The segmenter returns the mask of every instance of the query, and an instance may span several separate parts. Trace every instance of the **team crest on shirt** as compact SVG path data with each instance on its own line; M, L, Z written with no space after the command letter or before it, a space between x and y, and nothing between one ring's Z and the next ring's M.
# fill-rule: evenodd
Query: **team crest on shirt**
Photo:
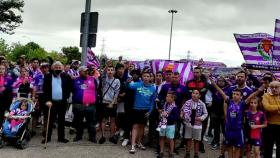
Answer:
M256 121L259 121L261 119L258 117L256 117Z
M243 92L243 96L247 96L247 92Z
M81 86L80 84L80 88L84 90L88 88L89 87L85 84L82 84Z

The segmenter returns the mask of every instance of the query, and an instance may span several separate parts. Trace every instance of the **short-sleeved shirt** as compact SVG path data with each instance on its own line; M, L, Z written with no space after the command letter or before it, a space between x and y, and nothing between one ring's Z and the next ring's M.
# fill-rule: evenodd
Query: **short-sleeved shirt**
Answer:
M243 99L246 100L253 92L253 90L249 87L246 85L244 88L240 89L242 91L243 95ZM227 91L227 97L228 95L231 99L232 97L233 90L234 90L239 86L235 85L230 87L229 87Z
M251 124L252 125L261 125L266 123L267 121L267 120L264 113L260 111L258 111L255 113L254 113L250 111L246 112L246 118L249 128ZM250 138L253 139L260 140L261 138L261 128L256 128L258 129L250 129L249 134Z
M102 88L103 102L103 103L107 103L110 104L113 100L115 96L116 98L119 94L120 89L121 85L119 79L113 78L109 79L107 76L104 80L103 78Z
M244 114L245 102L242 101L237 104L234 103L233 100L228 100L227 103L227 108L226 129L231 130L238 130L243 129Z

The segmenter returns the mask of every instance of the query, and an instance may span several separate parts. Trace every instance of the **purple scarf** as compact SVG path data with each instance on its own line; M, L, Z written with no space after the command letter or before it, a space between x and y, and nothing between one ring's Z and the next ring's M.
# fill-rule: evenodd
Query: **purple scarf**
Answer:
M161 117L161 119L159 123L158 127L161 128L165 126L166 128L167 122L167 118L173 109L175 106L176 108L175 102L171 103L173 104L169 104L165 103L163 107L163 112L167 112L167 116L165 117Z

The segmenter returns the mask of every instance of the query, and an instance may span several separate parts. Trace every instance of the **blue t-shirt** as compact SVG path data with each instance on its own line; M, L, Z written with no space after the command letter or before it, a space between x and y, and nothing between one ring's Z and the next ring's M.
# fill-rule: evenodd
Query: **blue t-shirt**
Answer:
M155 99L156 99L156 87L153 85L152 84L146 85L145 86L143 82L131 82L133 83L129 83L129 88L135 91L135 96L134 107L132 108L139 110L149 110L149 112L151 112L153 108Z

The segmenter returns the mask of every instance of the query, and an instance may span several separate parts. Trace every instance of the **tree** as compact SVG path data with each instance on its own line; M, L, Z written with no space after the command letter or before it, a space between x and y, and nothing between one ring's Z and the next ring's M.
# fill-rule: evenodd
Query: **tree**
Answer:
M20 56L22 55L26 55L26 58L28 61L32 59L33 58L37 58L41 60L42 59L46 59L48 52L46 51L42 48L37 43L33 42L30 42L25 45L23 45L19 43L14 43L12 46L12 50L10 54L9 52L8 59L9 59L13 61L17 61Z
M77 47L73 47L69 46L71 47L63 47L62 50L63 54L67 57L67 63L71 63L73 59L74 60L79 60L80 62L81 58L81 53L79 52L79 48Z
M8 34L12 34L14 33L13 30L17 27L23 22L22 19L21 15L16 15L17 11L18 12L22 13L23 11L22 9L24 5L24 1L22 0L1 0L0 3L0 31Z
M11 50L11 49L4 39L0 38L0 55L7 56L5 55L9 55L8 54Z
M60 61L64 64L68 63L67 62L67 58L64 54L56 52L57 51L52 51L48 53L48 57L49 56L55 61Z

